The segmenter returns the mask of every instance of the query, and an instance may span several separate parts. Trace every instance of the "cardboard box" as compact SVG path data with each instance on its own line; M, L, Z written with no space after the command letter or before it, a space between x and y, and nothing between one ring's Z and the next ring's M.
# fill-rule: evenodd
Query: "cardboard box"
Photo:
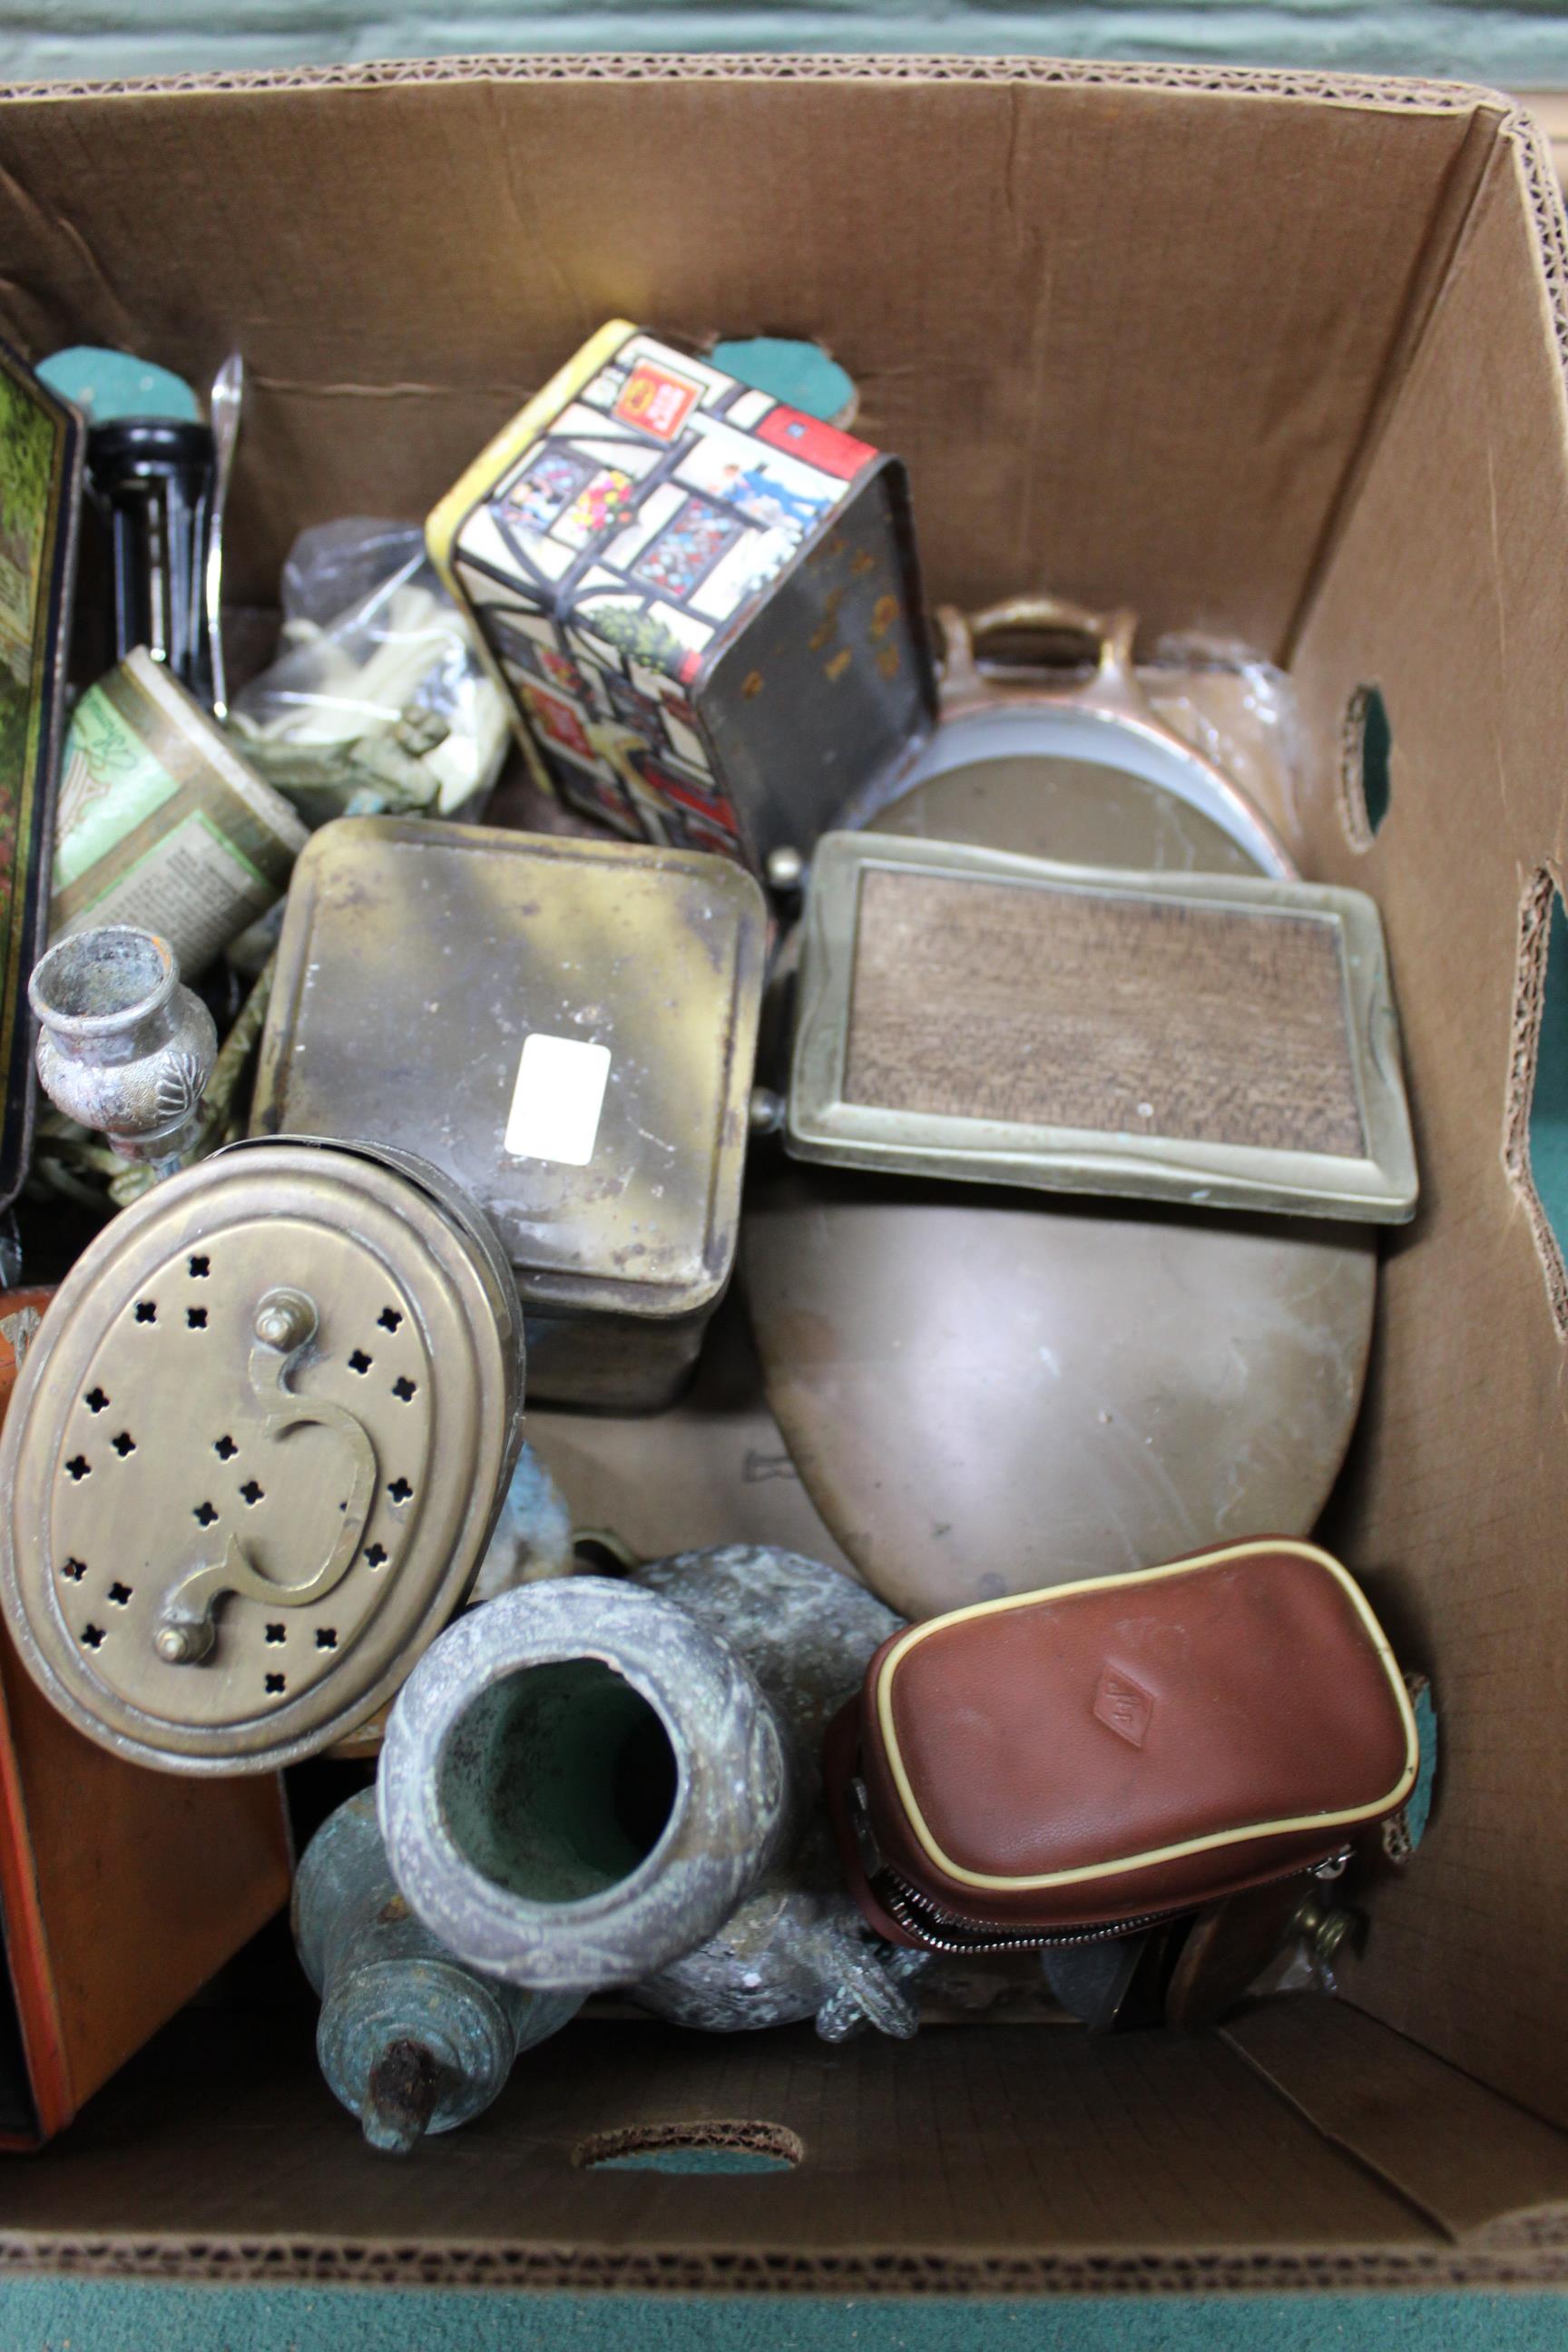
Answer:
M93 2102L56 2148L0 2176L0 2254L10 2263L206 2275L986 2293L1568 2278L1568 1618L1561 1586L1568 1475L1562 1266L1531 1203L1522 1156L1551 899L1565 856L1561 666L1568 620L1568 236L1544 146L1506 100L1462 89L1137 67L772 58L388 66L121 90L22 92L5 107L4 331L32 353L71 340L123 340L203 382L237 341L255 388L236 482L236 593L262 602L299 525L353 511L419 516L600 317L622 311L667 337L786 330L822 336L862 388L858 431L910 460L931 591L966 605L1032 584L1244 642L1290 664L1305 713L1308 766L1293 842L1308 872L1373 891L1387 926L1425 1185L1419 1217L1389 1245L1370 1406L1326 1534L1359 1574L1409 1662L1435 1672L1446 1740L1435 1818L1416 1863L1379 1896L1369 1948L1336 2003L1278 2002L1198 2041L979 2025L827 2050L804 2032L710 2040L633 2022L576 2027L531 2058L485 2119L403 2167L373 2157L315 2080L308 2011L189 2015ZM1369 848L1342 770L1347 710L1376 684L1392 722L1392 801ZM626 2135L772 2149L769 2177L589 2169Z

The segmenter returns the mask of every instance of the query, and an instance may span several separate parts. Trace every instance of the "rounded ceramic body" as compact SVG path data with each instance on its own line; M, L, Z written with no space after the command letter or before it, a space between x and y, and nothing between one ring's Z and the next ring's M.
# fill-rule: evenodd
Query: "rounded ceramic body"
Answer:
M461 1617L432 1646L403 1690L390 1721L378 1779L380 1816L390 1864L400 1890L430 1931L468 1965L522 1985L575 1990L636 1983L710 1937L787 1844L795 1817L785 1732L737 1652L656 1591L586 1576L517 1589Z
M217 1050L216 1026L205 1003L181 983L177 961L166 941L133 927L117 926L68 935L35 967L28 997L41 1025L36 1057L40 1083L55 1106L81 1125L104 1134L121 1155L137 1160L174 1157L195 1137L195 1118Z

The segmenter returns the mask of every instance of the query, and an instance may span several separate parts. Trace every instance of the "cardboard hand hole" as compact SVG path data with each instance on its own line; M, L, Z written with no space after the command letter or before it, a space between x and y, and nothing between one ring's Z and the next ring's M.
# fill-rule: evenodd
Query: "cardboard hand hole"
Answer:
M819 342L805 339L765 335L716 343L710 355L713 364L746 386L768 394L787 406L845 431L854 423L860 397L852 378Z
M579 2168L635 2169L682 2174L782 2174L794 2168L805 2158L805 2146L797 2135L784 2126L762 2121L714 2121L675 2125L637 2126L595 2134L578 2145L572 2160Z
M1392 793L1392 730L1385 699L1376 684L1358 687L1347 706L1342 748L1341 787L1342 813L1353 847L1368 850L1389 814Z
M1568 918L1559 880L1543 866L1531 877L1522 899L1503 1151L1505 1167L1531 1223L1559 1337L1568 1339Z

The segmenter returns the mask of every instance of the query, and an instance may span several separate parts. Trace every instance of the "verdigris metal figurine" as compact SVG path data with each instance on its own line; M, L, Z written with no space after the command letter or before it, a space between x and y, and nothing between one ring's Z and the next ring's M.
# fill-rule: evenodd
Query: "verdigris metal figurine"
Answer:
M68 934L43 956L29 981L29 1000L41 1025L36 1055L39 1080L55 1107L84 1127L102 1133L123 1160L149 1163L155 1176L173 1172L193 1153L200 1138L202 1100L217 1051L216 1027L205 1005L182 982L174 950L155 934L126 925Z
M409 2153L424 2135L451 2130L486 2109L501 2090L519 2054L561 2030L580 2005L575 1995L539 1992L479 1975L445 1950L413 1915L390 1875L377 1821L374 1790L351 1797L317 1830L299 1866L293 1905L294 1936L301 1962L322 2002L317 2037L318 2061L334 2095L361 2119L367 2141L392 2153Z
M894 1948L868 1934L858 1907L844 1892L835 1844L821 1801L818 1760L827 1723L860 1685L869 1656L901 1622L858 1583L820 1563L769 1548L732 1547L651 1563L635 1571L638 1584L674 1603L742 1655L782 1727L797 1807L797 1837L710 1937L638 1984L637 2004L674 2022L716 2031L740 2031L813 2017L824 2040L845 2040L868 2025L899 2039L912 2036L919 2020L911 1988L930 1969L929 1955Z
M728 1548L637 1567L626 1581L587 1576L514 1590L457 1622L430 1647L395 1707L381 1763L380 1813L392 1874L430 1932L470 1966L529 1987L577 1992L618 1986L657 2014L711 2030L734 2032L814 2017L826 2038L839 2039L868 2023L902 2037L916 2030L910 1986L924 1956L894 1954L872 1936L837 1882L821 1809L816 1755L825 1723L858 1687L869 1655L900 1622L854 1582L828 1567L778 1549Z

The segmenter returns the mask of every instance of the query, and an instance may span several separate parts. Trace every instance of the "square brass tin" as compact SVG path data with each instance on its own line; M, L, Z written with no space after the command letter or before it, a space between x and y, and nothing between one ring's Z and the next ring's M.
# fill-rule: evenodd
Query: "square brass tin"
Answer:
M799 1159L935 1177L1375 1222L1405 1222L1415 1210L1416 1173L1381 922L1371 898L1345 888L1226 875L1145 874L1066 866L971 846L839 833L818 845L805 919L785 1140Z
M529 1398L635 1410L666 1402L689 1365L732 1269L765 940L766 913L758 886L734 864L705 854L398 819L339 820L314 835L295 867L258 1072L251 1131L362 1139L419 1152L447 1171L494 1221L515 1270L526 1313Z

